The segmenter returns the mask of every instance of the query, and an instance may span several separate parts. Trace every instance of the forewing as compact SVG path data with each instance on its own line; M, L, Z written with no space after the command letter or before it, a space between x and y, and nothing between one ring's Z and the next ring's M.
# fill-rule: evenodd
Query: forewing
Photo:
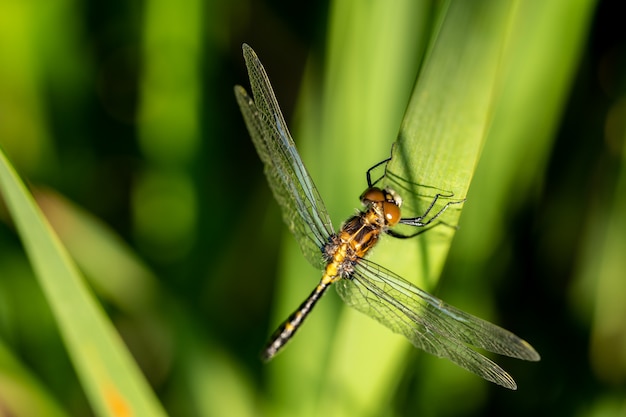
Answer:
M517 358L534 361L539 360L539 355L527 342L508 331L462 311L419 289L392 272L372 262L360 259L352 279L343 279L337 283L337 289L340 295L347 304L375 319L393 331L403 335L417 347L437 356L447 358L464 368L490 381L511 389L516 389L515 381L499 366L470 347L482 348L488 351Z
M283 219L296 238L305 257L315 266L321 269L324 265L320 248L327 242L327 238L334 232L331 221L319 194L300 157L290 134L266 73L256 54L248 45L243 44L243 53L248 70L254 101L241 86L235 86L235 95L255 147L264 165L264 170L269 184L275 198L281 207Z

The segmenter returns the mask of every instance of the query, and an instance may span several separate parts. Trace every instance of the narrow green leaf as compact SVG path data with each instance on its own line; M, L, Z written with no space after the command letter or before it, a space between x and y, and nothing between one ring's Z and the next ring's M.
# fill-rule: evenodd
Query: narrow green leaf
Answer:
M423 214L437 192L451 197L439 199L433 213L437 212L447 201L459 201L465 197L480 153L489 122L492 101L497 84L499 63L503 45L506 39L511 4L507 2L452 2L441 9L440 24L435 31L402 123L392 161L388 164L388 177L385 183L402 195L405 201L403 215L416 216ZM374 323L365 325L361 320L368 320L350 312L347 321L341 323L331 374L342 376L326 386L342 386L364 405L364 412L372 407L383 410L404 368L406 350L413 349L410 344ZM442 269L454 232L451 227L439 226L430 232L409 241L388 240L371 256L375 261L388 267L426 290L433 290ZM452 205L441 218L453 226L459 222L460 206ZM345 415L354 404L346 403Z
M54 314L70 356L95 413L100 416L165 416L164 412L120 338L87 287L72 261L2 151L0 149L0 188L41 286Z

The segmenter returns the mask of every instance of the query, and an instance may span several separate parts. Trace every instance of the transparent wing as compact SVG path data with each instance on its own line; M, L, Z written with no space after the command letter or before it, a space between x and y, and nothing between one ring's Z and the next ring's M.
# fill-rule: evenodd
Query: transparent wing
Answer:
M235 86L235 95L256 149L264 165L265 173L274 196L281 208L283 219L296 238L303 253L309 262L320 269L325 267L320 248L327 242L327 238L334 232L331 221L322 200L299 155L287 127L267 75L255 52L248 45L243 44L243 53L248 71L254 101L241 86Z
M449 305L411 284L392 272L372 262L360 259L352 279L341 279L337 284L337 291L347 304L368 315L395 332L404 335L413 345L437 356L447 358L462 367L490 381L511 389L516 389L516 383L509 374L492 361L474 350L470 346L481 348L491 352L526 360L535 361L540 359L539 355L527 342L510 332Z

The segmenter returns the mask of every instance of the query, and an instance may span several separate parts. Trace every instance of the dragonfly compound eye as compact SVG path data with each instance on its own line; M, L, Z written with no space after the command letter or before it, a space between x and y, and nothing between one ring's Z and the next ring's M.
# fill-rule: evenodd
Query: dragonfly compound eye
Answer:
M392 226L398 223L401 217L400 207L396 203L387 201L383 203L383 211L386 223L388 226Z
M385 194L381 189L374 187L369 188L362 194L360 198L363 204L366 205L370 203L379 202L385 202Z

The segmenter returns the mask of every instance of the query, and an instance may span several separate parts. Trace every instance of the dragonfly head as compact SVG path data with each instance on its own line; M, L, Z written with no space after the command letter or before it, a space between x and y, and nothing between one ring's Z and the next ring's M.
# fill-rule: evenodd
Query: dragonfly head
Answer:
M402 203L402 198L393 191L394 190L388 188L382 189L375 187L370 187L360 197L362 203L369 208L374 208L376 211L381 213L384 218L385 224L387 226L392 226L398 223L401 218L401 214L400 207Z

